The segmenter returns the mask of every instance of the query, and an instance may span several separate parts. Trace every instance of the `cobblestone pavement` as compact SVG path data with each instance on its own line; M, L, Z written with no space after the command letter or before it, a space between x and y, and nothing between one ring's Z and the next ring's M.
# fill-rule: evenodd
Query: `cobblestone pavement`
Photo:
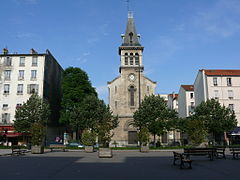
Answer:
M22 156L0 156L0 175L1 179L35 179L76 179L97 180L101 179L108 180L108 179L115 180L135 179L139 180L154 179L170 180L185 179L203 180L214 179L223 179L234 180L239 179L240 160L233 160L229 153L226 160L222 159L216 159L213 161L209 161L208 157L193 157L193 162L192 163L193 169L185 169L181 170L178 166L172 166L173 157L172 152L165 151L157 152L141 153L137 151L113 151L113 158L103 159L98 158L97 152L91 153L87 153L80 151L62 152L57 151L53 152L47 152L41 155L35 155L28 153Z

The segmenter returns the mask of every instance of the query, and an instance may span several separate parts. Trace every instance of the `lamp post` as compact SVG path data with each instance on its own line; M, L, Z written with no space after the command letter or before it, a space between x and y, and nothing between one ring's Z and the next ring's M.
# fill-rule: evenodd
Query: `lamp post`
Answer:
M138 72L138 86L139 92L138 90L139 94L139 108L141 104L141 73L143 70L140 65L140 61L139 60L139 65L137 69L134 70L137 72Z
M172 94L172 110L174 110L174 91ZM173 143L175 147L175 128L173 128Z

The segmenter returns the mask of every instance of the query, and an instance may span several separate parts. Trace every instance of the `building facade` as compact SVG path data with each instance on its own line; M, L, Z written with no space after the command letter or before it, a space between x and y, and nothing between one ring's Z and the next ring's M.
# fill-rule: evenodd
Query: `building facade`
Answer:
M195 103L197 107L202 101L206 101L207 99L211 99L213 98L219 101L219 103L235 111L235 114L238 121L238 126L240 126L240 70L209 70L203 69L198 71L198 73L194 83L194 84Z
M20 106L29 99L29 98L33 93L37 93L41 97L45 99L49 102L51 110L51 117L48 123L48 129L58 124L59 114L61 99L61 83L63 71L62 67L58 63L49 50L46 50L46 53L37 53L33 48L29 54L9 54L7 49L3 49L3 54L0 54L0 70L1 68L0 91L0 133L6 135L11 143L16 143L18 136L21 136L21 134L14 132L13 126L16 107Z
M137 33L134 22L133 16L130 12L128 15L128 20L126 30L124 35L122 35L122 43L119 48L120 62L120 67L119 69L120 75L112 81L108 82L109 96L109 104L112 111L114 115L118 115L119 119L119 123L118 127L114 131L114 135L111 141L118 144L118 146L135 145L137 144L137 129L133 125L133 114L138 108L141 101L145 96L155 94L156 81L155 82L144 76L143 56L142 56L144 48L139 41L140 37Z
M181 118L187 117L193 113L195 105L194 92L194 86L192 85L181 85L179 91L178 102L179 106L178 107L178 113L179 117L183 117Z

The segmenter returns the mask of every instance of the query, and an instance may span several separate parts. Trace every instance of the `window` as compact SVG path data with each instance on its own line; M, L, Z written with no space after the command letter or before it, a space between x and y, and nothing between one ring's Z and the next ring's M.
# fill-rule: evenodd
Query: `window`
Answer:
M229 99L233 99L234 96L233 91L234 90L228 90L228 97Z
M10 123L10 113L3 113L2 116L2 123L5 124Z
M231 78L227 78L227 86L232 86L232 79Z
M19 64L19 66L25 66L25 57L20 57Z
M135 105L134 100L134 94L135 90L134 86L132 86L129 88L130 94L130 106L134 106Z
M17 94L23 94L23 84L18 84L17 90Z
M3 104L3 105L2 109L5 110L8 108L8 104Z
M11 78L11 70L5 70L4 73L4 80L10 80Z
M190 98L193 99L194 98L194 94L192 93L190 93Z
M148 85L147 87L147 91L149 94L150 89Z
M129 34L130 40L130 44L134 43L133 42L133 33L131 31Z
M117 109L117 101L115 101L115 109Z
M129 54L125 53L125 65L128 65L128 55Z
M12 62L12 58L10 57L6 57L4 60L4 65L7 66L11 66Z
M194 102L191 102L191 107L190 105L191 109L194 109Z
M29 84L27 88L27 93L29 94L38 93L38 84Z
M218 85L217 81L217 77L214 77L213 80L213 85L216 86Z
M130 53L130 65L133 65L133 53Z
M10 89L10 85L8 84L4 84L4 94L9 94Z
M38 57L37 56L33 56L32 59L32 66L37 66L38 64Z
M31 70L31 80L36 80L37 70Z
M228 108L232 111L234 111L234 104L229 104Z
M117 92L117 86L115 86L115 95Z
M139 65L139 54L137 52L135 55L135 65Z
M16 108L19 108L23 105L20 103L16 105Z
M24 70L19 70L18 80L24 80Z
M219 91L218 90L214 90L214 99L219 99Z

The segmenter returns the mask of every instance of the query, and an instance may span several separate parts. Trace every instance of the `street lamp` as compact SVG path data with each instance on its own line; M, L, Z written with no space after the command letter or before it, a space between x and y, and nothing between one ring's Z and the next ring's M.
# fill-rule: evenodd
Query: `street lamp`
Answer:
M137 69L134 70L137 72L138 72L138 82L139 96L139 108L141 104L141 72L143 72L143 69L140 65L140 60L139 63L138 65L139 65Z

